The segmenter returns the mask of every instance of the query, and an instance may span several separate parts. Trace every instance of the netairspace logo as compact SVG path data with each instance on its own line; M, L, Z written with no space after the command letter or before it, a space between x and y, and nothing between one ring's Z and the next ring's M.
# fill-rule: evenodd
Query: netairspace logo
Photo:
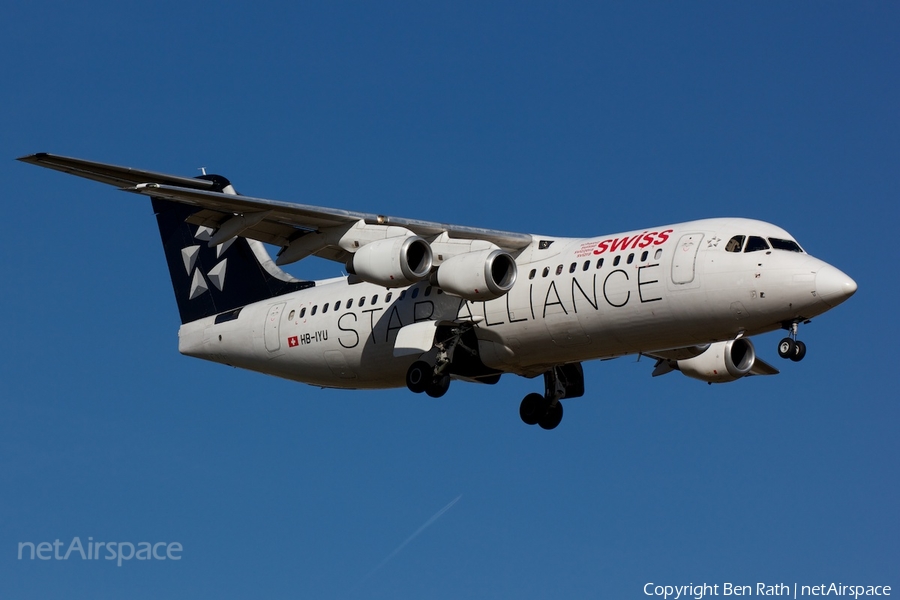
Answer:
M62 549L65 544L57 538L54 542L41 542L36 544L32 542L18 542L18 560L66 560L79 558L83 560L99 560L104 559L109 561L116 560L118 568L122 566L123 561L136 560L148 561L153 560L163 561L168 560L176 561L181 560L182 544L178 542L140 542L136 544L129 542L94 542L90 536L85 547L80 538L75 536L63 553Z

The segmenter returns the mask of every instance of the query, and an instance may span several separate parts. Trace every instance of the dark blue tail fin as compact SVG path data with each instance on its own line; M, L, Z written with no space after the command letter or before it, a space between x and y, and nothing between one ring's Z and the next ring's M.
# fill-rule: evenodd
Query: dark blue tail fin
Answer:
M152 205L156 216L182 323L186 323L239 308L251 303L314 286L314 282L297 280L275 266L262 243L240 237L234 238L211 248L207 246L213 229L186 222L201 208L152 197ZM228 185L227 180L216 178Z

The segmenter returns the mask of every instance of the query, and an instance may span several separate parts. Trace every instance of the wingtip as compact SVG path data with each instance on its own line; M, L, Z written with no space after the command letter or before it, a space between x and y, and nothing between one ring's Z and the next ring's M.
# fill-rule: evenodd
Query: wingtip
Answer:
M36 162L49 156L49 154L45 152L40 152L32 154L21 156L15 159L22 162Z

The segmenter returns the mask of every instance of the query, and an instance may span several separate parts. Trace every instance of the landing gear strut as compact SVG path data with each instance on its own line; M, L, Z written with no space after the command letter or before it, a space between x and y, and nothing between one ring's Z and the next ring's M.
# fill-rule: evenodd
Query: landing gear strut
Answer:
M799 322L794 321L784 327L790 331L790 336L782 339L778 345L778 353L781 358L789 359L797 363L804 358L806 354L806 347L805 343L796 339L797 337Z
M564 398L572 398L582 396L584 392L584 384L583 371L580 362L556 367L544 373L545 391L544 395L533 393L527 395L520 404L520 416L524 423L531 425L538 425L547 431L556 428L562 420L563 414L563 408L560 400Z

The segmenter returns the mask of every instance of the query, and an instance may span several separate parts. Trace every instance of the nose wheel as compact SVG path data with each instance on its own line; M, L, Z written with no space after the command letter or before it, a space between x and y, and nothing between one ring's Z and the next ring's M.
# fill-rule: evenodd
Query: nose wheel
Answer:
M807 349L805 343L796 339L798 328L798 322L794 321L789 328L790 332L790 336L782 339L778 345L778 353L781 358L789 359L795 362L799 362L805 357Z

